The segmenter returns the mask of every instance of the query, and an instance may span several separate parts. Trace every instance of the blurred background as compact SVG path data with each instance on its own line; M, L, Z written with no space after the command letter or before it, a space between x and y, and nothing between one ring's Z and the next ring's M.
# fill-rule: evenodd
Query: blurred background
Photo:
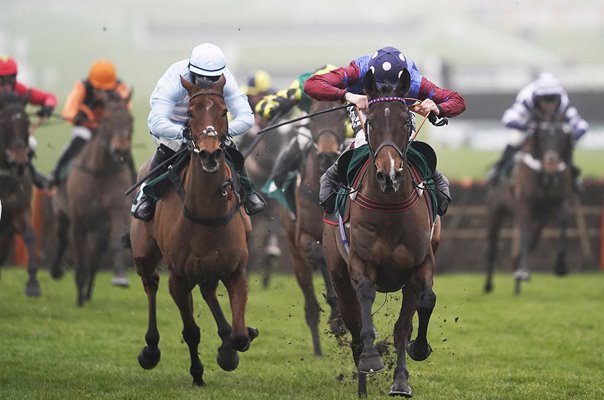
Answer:
M270 73L276 88L284 87L299 74L326 64L345 65L352 59L386 45L398 47L417 63L422 73L437 84L459 91L467 99L467 111L444 128L432 128L422 135L437 148L444 171L456 178L480 178L497 157L512 133L501 126L499 120L504 110L511 105L517 92L540 72L549 71L557 75L569 92L571 101L593 127L580 143L577 161L587 176L603 177L604 118L604 2L597 0L572 1L544 0L487 2L476 0L405 2L401 1L357 2L307 0L303 2L226 0L214 1L105 0L101 2L86 0L21 0L4 2L0 16L0 52L14 56L19 64L19 80L26 84L56 93L61 105L75 81L85 77L92 62L106 57L115 63L121 79L134 87L135 129L135 158L139 164L151 156L154 146L146 126L149 95L157 80L171 63L187 57L195 45L208 41L219 45L226 54L229 67L242 85L254 70L263 69ZM58 120L35 133L40 143L37 165L47 172L69 135L69 126Z

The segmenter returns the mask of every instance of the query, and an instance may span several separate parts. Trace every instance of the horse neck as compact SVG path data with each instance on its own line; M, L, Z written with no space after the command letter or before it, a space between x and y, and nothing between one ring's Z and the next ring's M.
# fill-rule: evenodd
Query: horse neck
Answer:
M97 132L95 136L85 145L81 152L78 160L81 165L91 169L109 169L114 164L118 162L109 155L108 147L101 137L101 132Z
M320 182L320 178L322 174L320 170L320 163L319 154L315 151L311 149L306 155L304 161L301 184L307 191L318 194L319 190Z
M223 155L221 159L219 168L217 172L211 174L204 171L197 156L191 154L187 170L185 173L183 186L186 194L185 199L185 205L190 212L197 217L202 218L214 218L227 211L229 207L229 196L220 196L221 187L227 178L227 166Z

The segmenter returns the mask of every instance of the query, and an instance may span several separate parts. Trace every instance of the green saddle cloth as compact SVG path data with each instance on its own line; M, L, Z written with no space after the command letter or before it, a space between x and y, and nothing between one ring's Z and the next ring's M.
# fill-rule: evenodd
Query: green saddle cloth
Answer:
M354 183L362 167L369 158L369 149L368 145L364 145L355 149L348 165L346 172L347 187L339 189L336 200L336 210L340 215L345 216L346 203L349 199L350 188ZM428 189L423 192L429 196L432 208L432 215L433 221L436 217L437 207L436 189L433 178L433 172L430 167L427 159L420 151L414 148L413 143L407 148L407 157L412 166L417 170L423 181L425 186ZM421 182L415 182L418 184Z

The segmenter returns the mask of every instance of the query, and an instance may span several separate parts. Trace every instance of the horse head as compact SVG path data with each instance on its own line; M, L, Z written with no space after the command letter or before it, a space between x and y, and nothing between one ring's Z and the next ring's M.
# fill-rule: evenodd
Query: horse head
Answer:
M2 162L6 167L15 168L19 175L23 174L29 161L29 149L28 145L29 137L29 119L25 110L25 105L27 100L13 92L5 92L0 95L0 149L3 153Z
M205 79L198 79L194 84L181 77L181 83L188 93L190 98L188 106L188 128L191 136L194 153L199 157L203 170L207 173L213 173L217 172L223 159L228 129L227 109L223 95L223 89L226 82L224 74L216 81Z
M115 92L106 92L103 98L103 112L99 122L98 135L100 139L104 142L106 148L111 156L118 161L122 161L129 155L131 146L133 129L133 117L129 109L129 103L132 96L132 90L125 99Z
M346 122L347 116L345 110L342 109L313 116L310 120L308 126L312 136L313 143L319 159L321 173L323 173L334 163L338 156L346 135ZM339 103L333 102L323 102L315 101L311 104L310 113L314 113L330 109L339 105Z
M540 123L530 132L525 149L530 161L526 158L525 162L532 168L538 171L547 180L558 175L567 170L571 160L572 146L572 136L569 128L566 124L556 123Z
M404 98L410 87L410 75L407 69L404 69L398 80L396 86L390 85L378 85L371 70L366 73L364 80L364 88L369 100L369 106L365 123L365 130L371 158L376 169L376 179L381 191L385 193L397 192L400 188L406 161L406 151L413 128L409 111Z

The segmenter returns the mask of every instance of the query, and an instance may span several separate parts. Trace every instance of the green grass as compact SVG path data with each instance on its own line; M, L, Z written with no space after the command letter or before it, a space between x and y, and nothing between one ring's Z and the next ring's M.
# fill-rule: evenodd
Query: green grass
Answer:
M146 298L139 280L132 274L132 288L124 289L111 287L109 273L100 273L93 299L83 310L75 307L75 291L71 274L59 282L52 281L44 270L40 274L43 296L34 300L22 295L27 273L22 269L3 269L0 281L0 399L276 399L356 399L356 384L352 377L354 370L348 348L338 347L334 339L324 332L322 338L325 357L312 356L309 334L304 322L302 296L292 276L276 276L270 290L262 290L255 275L251 275L247 322L260 330L260 335L247 353L242 353L239 369L228 373L220 370L215 361L215 351L218 345L215 326L198 292L194 295L196 319L202 330L200 355L205 367L205 388L195 388L191 384L187 349L180 336L181 324L178 312L167 292L166 276L162 275L158 303L158 312L162 360L154 370L146 371L137 366L136 356L144 344L143 338L146 327ZM560 278L537 273L520 296L513 296L512 278L508 275L497 275L495 292L488 296L481 294L483 276L469 274L436 276L435 291L438 297L429 332L433 355L423 363L409 361L411 384L417 399L604 399L604 351L603 274L589 273ZM380 340L391 341L392 324L398 311L400 296L378 294L374 309L385 303L375 315ZM370 398L387 397L392 371L388 367L385 372L368 377L368 390ZM322 332L327 329L323 313Z

